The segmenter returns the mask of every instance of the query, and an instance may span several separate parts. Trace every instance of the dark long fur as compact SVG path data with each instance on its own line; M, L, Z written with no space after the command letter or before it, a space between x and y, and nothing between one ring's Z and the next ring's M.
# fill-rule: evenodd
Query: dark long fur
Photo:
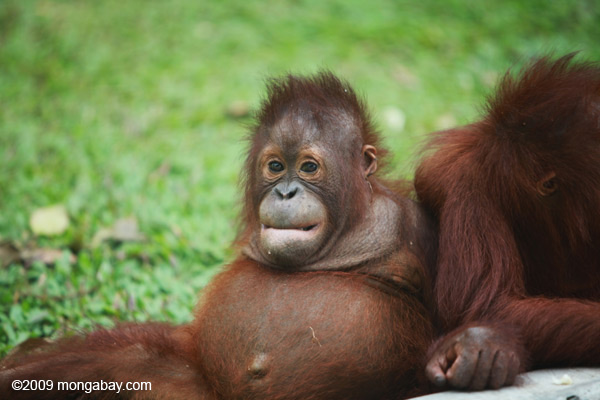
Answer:
M440 233L437 275L434 289L440 317L448 329L473 321L494 320L519 327L535 365L576 364L600 364L600 342L597 337L600 327L600 157L600 66L596 63L574 61L574 53L554 60L548 56L530 63L517 76L507 72L487 107L487 113L479 123L434 134L426 157L416 172L415 188L419 198L439 219ZM538 191L538 182L553 174L556 191L546 196Z

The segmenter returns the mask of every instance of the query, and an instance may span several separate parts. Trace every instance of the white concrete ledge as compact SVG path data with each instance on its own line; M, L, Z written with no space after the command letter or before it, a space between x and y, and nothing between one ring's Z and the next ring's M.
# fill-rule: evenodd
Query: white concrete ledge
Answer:
M499 390L491 390L476 392L449 391L425 396L418 397L419 400L525 400L600 400L600 368L572 368L568 369L556 369L532 371L519 376L516 386L503 388Z

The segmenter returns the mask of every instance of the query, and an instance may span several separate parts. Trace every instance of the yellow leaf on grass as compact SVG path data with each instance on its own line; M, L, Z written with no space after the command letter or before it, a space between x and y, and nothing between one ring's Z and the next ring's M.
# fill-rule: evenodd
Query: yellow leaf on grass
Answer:
M37 235L54 236L59 235L65 232L69 225L69 220L66 208L62 205L55 205L37 209L31 214L29 222L33 233Z

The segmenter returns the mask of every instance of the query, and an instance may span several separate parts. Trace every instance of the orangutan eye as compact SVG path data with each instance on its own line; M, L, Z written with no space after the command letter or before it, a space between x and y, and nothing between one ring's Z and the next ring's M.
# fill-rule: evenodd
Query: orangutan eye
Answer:
M308 161L308 162L303 163L300 168L301 171L311 174L317 171L318 167L318 166L316 163Z
M282 163L277 161L272 161L268 163L268 167L270 171L274 173L278 173L284 170L284 167Z

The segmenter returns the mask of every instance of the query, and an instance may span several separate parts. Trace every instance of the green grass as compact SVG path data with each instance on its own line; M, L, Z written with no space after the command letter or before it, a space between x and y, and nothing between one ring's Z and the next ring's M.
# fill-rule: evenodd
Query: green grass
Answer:
M366 98L394 156L392 174L409 178L424 133L475 119L494 82L508 67L551 50L558 54L581 49L581 57L599 60L600 8L595 1L562 2L506 0L500 1L466 1L306 0L302 1L88 0L1 0L0 5L0 239L24 249L49 248L63 250L63 256L53 265L17 262L0 268L0 355L27 337L55 336L71 330L90 329L97 324L109 326L119 320L164 320L179 323L191 320L198 292L234 253L229 246L234 237L241 193L237 183L245 146L243 139L248 118L228 117L228 108L237 101L255 109L261 100L265 77L289 73L312 73L326 67L350 81ZM69 229L60 236L42 237L32 234L28 221L33 210L53 204L65 204L70 217ZM93 243L94 234L129 215L137 218L145 241ZM400 110L407 120L404 126L390 126L386 119L388 109Z

